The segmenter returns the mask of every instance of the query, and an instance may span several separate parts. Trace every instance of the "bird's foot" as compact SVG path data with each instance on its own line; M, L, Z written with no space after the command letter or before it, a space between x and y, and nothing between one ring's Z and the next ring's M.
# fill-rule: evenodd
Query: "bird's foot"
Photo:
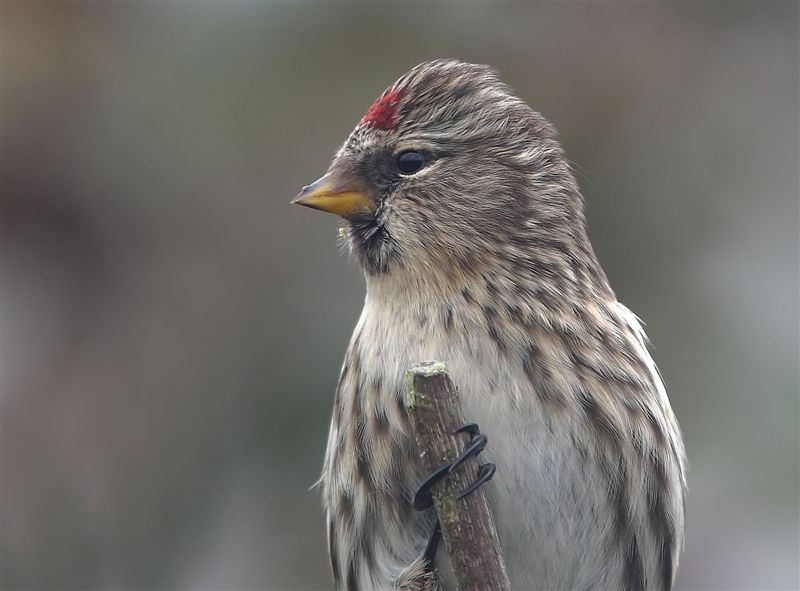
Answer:
M432 506L431 489L435 483L448 475L471 456L475 456L485 449L488 439L486 435L480 432L479 426L475 423L466 423L454 431L455 434L462 433L468 433L471 437L466 448L452 461L439 467L421 483L415 493L413 501L416 510L424 510ZM496 466L490 462L479 466L478 479L459 495L458 500L462 499L473 492L484 483L492 478L496 470Z
M440 522L437 518L425 548L422 554L421 558L430 570L433 570L436 554L442 535Z
M463 499L476 490L482 485L492 479L496 471L496 465L493 463L485 463L479 465L478 474L478 478L458 496L457 500Z
M458 466L472 456L476 456L486 447L488 440L487 436L481 433L477 423L468 423L458 428L454 433L469 433L471 437L466 448L452 461L438 468L418 487L413 500L414 507L419 511L432 507L433 502L430 490L434 484L451 473ZM439 520L437 519L425 549L420 558L432 570L437 550L441 539L441 528ZM483 484L492 479L497 467L492 462L479 465L478 476L475 482L468 486L456 499L460 500L472 493Z

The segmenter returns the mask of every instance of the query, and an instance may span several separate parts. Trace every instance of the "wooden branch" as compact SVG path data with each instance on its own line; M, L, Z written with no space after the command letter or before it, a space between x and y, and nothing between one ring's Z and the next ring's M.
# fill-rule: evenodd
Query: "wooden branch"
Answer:
M475 457L470 457L447 477L436 483L432 489L434 507L439 517L443 538L451 560L459 591L509 591L510 585L501 553L499 541L483 487L458 502L457 496L478 478L478 462ZM470 437L467 433L452 435L465 421L457 390L447 373L445 363L425 362L411 369L406 375L407 385L406 406L409 412L419 453L426 472L431 473L439 467L452 461L465 447Z

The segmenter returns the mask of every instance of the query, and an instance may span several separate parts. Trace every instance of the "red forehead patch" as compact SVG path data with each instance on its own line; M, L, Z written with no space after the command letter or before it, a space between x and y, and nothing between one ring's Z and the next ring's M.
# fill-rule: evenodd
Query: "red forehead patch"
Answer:
M358 123L374 129L389 131L394 130L398 123L397 109L399 101L402 95L402 91L396 91L390 86L384 92L369 108L366 113Z

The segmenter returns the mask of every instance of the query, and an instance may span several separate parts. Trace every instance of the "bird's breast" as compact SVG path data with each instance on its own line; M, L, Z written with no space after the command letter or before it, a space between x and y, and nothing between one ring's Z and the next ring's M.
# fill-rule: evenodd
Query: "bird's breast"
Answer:
M558 479L582 478L572 457L574 452L566 434L553 429L552 419L534 394L521 362L514 352L499 347L479 314L451 313L449 303L409 306L402 310L368 301L353 338L352 350L361 360L362 379L367 383L375 376L382 387L380 391L362 390L375 396L362 402L366 416L395 416L394 433L372 448L374 478L395 491L405 491L394 502L406 505L413 491L423 478L407 420L398 418L404 414L404 374L418 362L432 360L443 361L459 391L465 419L478 424L490 440L479 461L493 461L499 470L487 487L501 539L505 539L505 552L512 565L529 565L532 560L529 546L539 519L551 519L561 497ZM528 511L542 516L520 521L519 515ZM423 530L416 533L417 544L424 542L428 532ZM399 456L409 464L401 468L392 463ZM383 507L378 510L386 515L394 514L395 508ZM542 561L550 558L540 552Z
M592 367L591 347L577 340L495 321L492 304L470 306L447 300L404 300L368 297L344 362L334 409L323 478L327 506L339 571L354 568L368 587L384 588L419 554L429 533L430 517L413 512L410 501L414 490L423 479L404 404L404 373L423 360L443 361L459 391L466 420L477 422L490 441L479 459L497 464L496 476L486 487L512 582L516 587L620 587L622 578L638 581L640 571L655 578L656 560L641 567L620 560L609 564L609 557L625 556L619 528L636 514L637 523L646 524L649 510L653 521L676 524L668 539L676 540L680 529L680 440L655 370L638 370L651 362L642 341L620 323L631 350L641 361L628 367L615 364L613 375ZM643 524L637 548L655 549L667 547ZM600 361L626 359L612 351L604 352L601 336L593 344ZM664 498L643 490L642 485L660 482L670 491Z

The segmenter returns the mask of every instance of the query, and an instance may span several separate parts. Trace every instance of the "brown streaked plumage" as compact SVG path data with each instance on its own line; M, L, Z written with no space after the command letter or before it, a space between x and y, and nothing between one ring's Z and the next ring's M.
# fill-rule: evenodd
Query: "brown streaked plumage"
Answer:
M344 240L366 273L367 299L347 352L337 389L321 481L333 575L337 589L453 589L445 552L440 549L434 574L419 559L434 516L413 511L410 498L422 478L402 403L403 372L422 359L444 360L461 391L467 419L477 421L490 440L484 455L499 467L488 489L513 589L669 589L674 579L683 538L685 457L679 429L637 318L616 299L587 239L582 197L551 125L504 86L491 69L449 59L419 64L383 93L339 150L326 176L303 191L295 201L345 217Z

